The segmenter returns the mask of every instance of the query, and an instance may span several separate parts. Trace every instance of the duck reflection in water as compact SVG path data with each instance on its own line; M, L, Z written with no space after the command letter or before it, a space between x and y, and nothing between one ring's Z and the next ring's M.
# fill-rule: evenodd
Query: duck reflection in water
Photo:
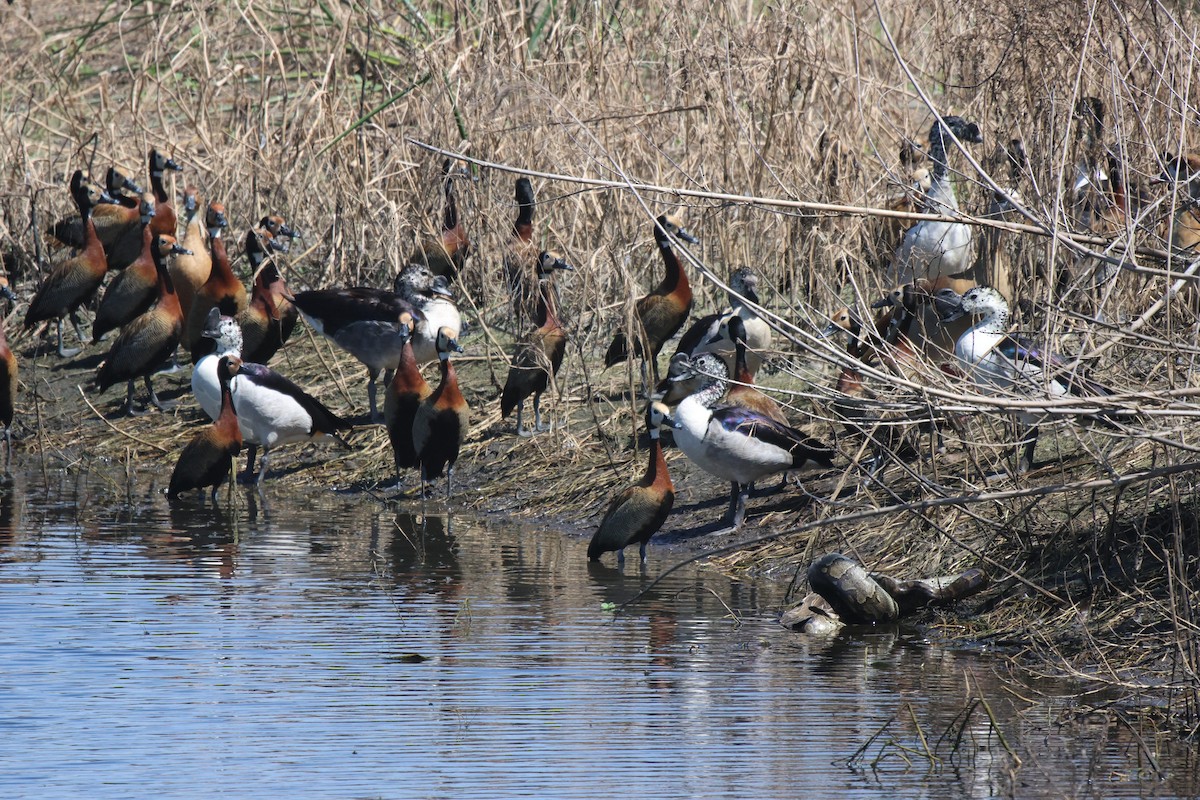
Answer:
M448 607L456 607L461 598L463 585L463 572L458 555L459 544L450 531L450 517L441 515L422 515L414 513L400 512L395 517L394 530L389 547L396 590L408 600L431 594L446 602Z

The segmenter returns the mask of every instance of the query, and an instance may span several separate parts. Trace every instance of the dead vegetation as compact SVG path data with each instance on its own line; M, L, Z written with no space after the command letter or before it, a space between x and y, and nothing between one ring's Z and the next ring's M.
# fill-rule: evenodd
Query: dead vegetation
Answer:
M844 466L788 493L753 500L746 538L771 537L717 559L726 569L802 570L814 554L840 548L876 570L919 576L984 566L997 582L972 617L944 624L947 634L1003 644L1039 663L1156 696L1166 724L1190 734L1200 725L1200 638L1197 634L1195 372L1200 346L1195 253L1170 251L1171 222L1187 198L1151 181L1162 169L1160 154L1195 148L1197 60L1193 11L1159 4L854 3L837 9L784 3L695 5L434 3L180 4L127 1L65 15L58 3L17 2L0 10L7 77L0 85L0 250L18 293L28 300L54 254L41 231L70 210L64 181L78 165L99 176L111 162L140 169L151 145L173 154L205 196L225 202L237 238L264 213L280 213L304 233L282 265L292 288L361 283L386 286L416 242L439 225L438 157L411 144L413 139L500 166L470 168L477 179L458 194L475 249L463 277L460 305L477 326L463 380L477 423L461 462L479 491L463 501L484 508L586 520L642 468L631 447L641 413L625 391L638 379L635 364L601 373L598 354L660 270L649 221L664 208L680 213L702 243L690 249L699 311L723 304L722 278L735 266L752 265L781 335L765 385L785 390L794 420L838 445ZM980 123L986 144L952 156L962 210L976 220L998 188L1019 190L1025 211L1005 218L1025 228L992 229L985 253L1009 261L1018 325L1118 391L1109 407L1127 411L1114 431L1073 423L1080 404L1041 404L1056 421L1038 451L1039 470L1016 479L985 480L1004 465L1014 437L1007 412L1028 399L983 396L937 369L914 381L867 368L871 414L911 442L912 456L893 460L874 481L856 467L873 450L834 419L834 375L851 362L840 345L815 337L833 308L848 304L868 319L892 245L880 245L885 226L862 209L881 208L902 176L898 154L905 139L922 140L933 118L929 105ZM571 343L556 389L560 430L530 441L511 438L495 403L512 339L500 254L513 222L512 174L503 166L594 181L533 179L539 202L535 234L578 268L560 287ZM93 348L65 367L19 331L20 305L6 326L22 360L22 449L69 467L93 457L163 467L194 421L190 411L105 424L117 397L80 397L102 351ZM1073 110L1085 95L1105 102L1105 170L1124 179L1126 203L1081 226L1072 179L1086 146ZM280 367L344 413L363 413L362 369L303 331L278 357ZM366 488L391 479L386 438L377 428L356 433L354 452L322 451L298 474L304 480ZM672 457L683 511L667 523L667 535L717 519L722 488ZM948 452L935 455L914 422L932 415L941 420ZM1021 139L1028 163L1015 173L997 146Z

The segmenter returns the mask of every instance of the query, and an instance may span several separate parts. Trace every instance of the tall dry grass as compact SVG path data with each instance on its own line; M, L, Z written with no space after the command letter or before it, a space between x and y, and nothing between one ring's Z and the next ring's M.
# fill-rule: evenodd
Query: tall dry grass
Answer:
M109 163L129 165L141 176L148 147L162 147L187 166L181 179L226 204L238 233L263 214L278 211L305 233L287 263L292 287L388 282L416 240L437 228L440 211L439 158L409 144L410 137L497 164L617 182L638 181L691 190L862 207L879 206L900 174L897 153L904 138L923 140L933 117L928 103L980 123L987 144L953 158L964 213L982 214L995 183L1009 186L1007 163L996 147L1019 137L1030 155L1019 186L1031 223L1050 233L1078 232L1068 189L1082 146L1072 109L1083 95L1103 98L1109 112L1105 142L1131 189L1145 193L1137 215L1115 220L1087 250L1124 263L1115 279L1096 282L1096 261L1056 236L1002 233L997 247L1017 265L1012 282L1024 331L1081 357L1096 378L1144 396L1122 401L1144 412L1115 433L1057 424L1039 458L1059 462L1004 492L979 480L1000 465L1012 440L1004 398L983 398L950 376L934 372L924 389L873 380L882 398L963 418L945 456L893 467L875 484L849 470L838 497L806 513L829 524L758 551L760 558L803 560L810 548L849 547L886 568L931 573L982 561L1009 587L983 619L1029 649L1065 662L1111 665L1110 680L1133 684L1146 674L1170 678L1177 725L1200 725L1194 476L1185 465L1197 460L1189 398L1200 342L1194 280L1171 285L1192 263L1191 253L1134 256L1134 247L1165 251L1164 230L1181 199L1148 181L1160 171L1159 153L1196 147L1197 17L1186 5L861 2L834 7L786 2L634 4L563 1L507 3L258 2L222 3L115 2L96 7L20 1L0 8L5 77L0 83L0 248L20 287L31 293L49 255L40 229L68 212L65 177L80 164L99 177ZM832 374L847 356L813 337L833 307L852 303L864 314L883 286L881 223L869 216L537 180L537 233L580 268L561 288L575 346L560 381L577 396L598 370L597 356L659 270L649 220L663 209L678 210L703 243L691 251L719 276L746 263L763 275L764 304L790 324L772 382L794 390L793 406L814 429L831 435ZM502 368L508 323L499 256L514 214L512 173L476 167L458 194L476 250L463 279L464 302L487 331L475 344ZM1157 635L1138 660L1125 658L1114 643L1131 631ZM697 309L721 306L723 290L697 278ZM835 523L849 511L898 508L871 523ZM958 496L962 502L921 506L921 501ZM853 456L857 438L838 445Z

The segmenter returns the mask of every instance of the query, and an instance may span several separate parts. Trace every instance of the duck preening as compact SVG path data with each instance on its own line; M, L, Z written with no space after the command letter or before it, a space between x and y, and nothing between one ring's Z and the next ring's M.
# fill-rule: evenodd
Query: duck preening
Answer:
M680 330L692 308L693 296L688 279L673 248L671 237L676 237L688 243L698 243L697 239L685 230L678 219L669 215L661 215L655 222L654 237L664 260L665 276L655 290L637 301L633 323L634 345L633 352L643 360L643 377L645 378L646 361L650 362L654 383L658 382L657 356L666 342ZM618 331L604 356L606 368L627 360L630 351L626 331Z
M469 429L470 412L458 385L457 378L451 359L451 352L464 352L453 337L450 328L443 328L438 332L437 345L441 377L439 385L419 406L413 428L413 444L416 452L423 485L437 478L445 471L447 500L452 496L453 469Z
M440 236L422 239L409 256L408 263L425 265L436 275L444 276L449 280L454 280L462 269L471 250L470 242L460 216L453 183L457 176L463 174L463 170L455 169L452 159L444 159L441 170L445 205Z
M702 377L700 388L680 402L674 415L678 425L674 435L676 444L693 462L706 471L731 483L731 495L728 522L735 528L740 526L745 516L745 505L750 485L765 476L799 469L811 464L823 467L832 467L833 450L819 441L790 426L780 423L744 406L720 404L727 384L725 363L717 356L706 352L692 359L692 373Z
M122 250L129 254L122 263L126 264L137 254L141 239L138 229L141 189L121 168L109 167L100 201L93 209L93 223L105 252L106 260L112 264L118 263L115 249L119 241L123 243ZM46 230L49 235L63 244L75 249L82 249L85 245L84 219L80 216L71 216L57 222ZM125 190L135 192L135 196L125 195Z
M253 278L249 301L245 309L238 315L237 320L242 329L245 361L266 364L290 337L300 313L288 298L290 294L275 262L268 251L272 249L283 249L282 239L270 233L270 226L247 232L245 251L250 264ZM289 230L280 220L276 229ZM278 217L263 218L265 222L274 222Z
M453 339L457 340L463 329L462 319L446 276L434 274L427 265L414 263L406 266L394 280L394 291L418 309L421 313L415 317L416 324L412 334L412 345L419 364L430 363L438 359L437 340L439 331L443 328L451 329Z
M149 393L150 402L162 411L170 407L158 399L153 386L152 376L170 358L180 341L183 325L182 314L166 264L167 258L178 249L174 237L160 234L156 236L157 244L153 251L157 277L157 300L149 309L128 323L121 329L97 375L95 385L98 392L103 392L112 385L127 380L127 396L121 413L135 415L133 400L135 378L142 377Z
M645 473L638 483L625 489L611 501L600 524L588 547L588 560L596 561L606 552L616 551L619 564L624 562L624 550L628 545L639 544L640 561L645 562L647 541L662 527L674 504L675 492L663 453L660 438L660 429L679 427L664 404L652 401L647 407L646 422L650 440L649 462Z
M895 255L889 277L894 284L906 283L920 277L932 278L963 273L970 268L972 255L972 226L963 223L922 220L907 230ZM940 122L935 119L930 132L930 158L933 165L930 188L921 206L921 212L935 214L957 214L959 207L948 165L947 146L950 133L962 144L976 144L984 142L978 125L956 116L946 116Z
M171 476L167 498L174 500L187 490L211 488L212 498L215 504L218 490L234 470L234 460L240 452L243 441L231 395L231 381L242 365L239 358L227 355L220 358L216 366L220 395L220 409L213 423L197 433L182 451Z
M528 436L550 428L541 424L540 400L551 379L557 375L565 353L566 337L557 313L556 295L553 283L553 275L556 271L574 269L558 255L543 251L538 258L539 302L537 316L538 328L523 340L517 343L501 398L501 416L506 419L515 407L517 411L517 435ZM525 399L533 395L534 427L528 431L523 428L522 421Z
M26 314L24 327L27 331L43 321L56 320L58 352L61 357L69 357L78 354L79 348L68 350L63 347L62 318L69 316L81 343L87 341L78 316L79 307L88 302L99 288L108 269L106 257L92 220L92 210L99 201L102 192L84 181L82 171L77 170L72 176L70 190L84 224L84 247L76 256L57 265L40 285Z
M995 395L997 391L1015 396L1060 398L1070 396L1099 398L1113 394L1112 390L1079 374L1054 353L1037 348L1031 341L1008 331L1009 305L1006 299L992 287L974 287L961 296L951 289L942 289L937 296L937 303L944 320L951 321L966 315L979 317L978 321L958 338L955 354L963 370L983 394ZM1018 471L1023 472L1032 467L1042 414L1018 410L1012 416L1026 428L1019 442ZM1103 423L1103 418L1096 414L1083 415Z

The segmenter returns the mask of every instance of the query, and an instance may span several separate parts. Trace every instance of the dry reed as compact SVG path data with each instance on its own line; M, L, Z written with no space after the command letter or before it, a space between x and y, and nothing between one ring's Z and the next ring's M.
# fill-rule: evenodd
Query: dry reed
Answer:
M1200 724L1200 649L1195 608L1197 576L1193 378L1200 342L1194 253L1169 251L1170 222L1185 199L1152 184L1163 151L1187 151L1196 112L1196 17L1191 9L1160 4L852 3L836 9L789 3L674 3L658 8L576 2L478 3L110 3L68 18L60 4L18 2L0 12L7 76L0 86L0 250L19 293L28 299L52 256L42 228L70 212L64 177L80 165L98 177L111 162L141 173L149 146L162 147L187 166L175 189L191 182L230 210L236 235L265 213L281 213L305 235L284 262L291 287L388 283L416 241L438 229L440 158L411 144L412 138L497 165L606 182L607 187L539 178L536 234L579 268L561 287L573 344L557 382L560 431L530 442L508 437L493 404L512 339L499 257L514 214L511 172L473 166L478 181L459 188L462 211L476 248L462 280L463 303L484 333L469 340L468 393L480 422L463 458L484 494L464 502L519 511L552 504L572 520L586 519L642 467L628 447L641 413L620 391L636 385L636 366L600 372L598 355L660 271L649 220L663 209L677 210L703 243L690 249L700 311L724 304L720 278L744 263L760 272L766 309L776 315L780 346L762 383L780 389L802 427L836 442L851 466L806 483L806 491L752 507L771 539L719 559L722 568L792 570L827 548L851 551L873 568L924 575L984 564L999 581L966 633L1004 641L1043 662L1123 686L1165 685L1171 726L1193 733ZM870 413L911 440L924 457L894 462L874 481L855 468L872 449L834 420L834 374L853 362L840 347L814 336L835 306L851 304L865 317L880 291L896 231L870 213L902 179L897 153L904 139L922 140L934 116L928 102L981 124L987 144L968 153L952 152L963 213L977 219L996 188L1010 189L1007 161L995 146L1021 138L1030 159L1018 176L1026 227L994 232L986 252L1011 263L1021 326L1118 390L1117 398L1081 404L983 395L937 369L914 381L860 363L875 396ZM154 458L194 424L186 413L103 426L75 392L87 373L61 370L54 357L31 357L32 339L10 333L25 356L25 448L70 467L88 458ZM1080 229L1070 201L1074 165L1085 154L1072 109L1083 95L1103 98L1109 112L1104 142L1138 209L1094 231ZM342 411L362 411L361 368L304 333L279 356L282 367ZM1041 470L1000 486L982 478L1007 464L1009 410L1032 405L1059 419L1039 451ZM367 487L390 478L386 440L368 429L350 453L321 453L308 478ZM672 459L689 504L723 491ZM932 456L915 422L932 414L943 421L949 452ZM1075 424L1072 417L1105 406L1124 413L1115 432ZM684 526L718 512L692 508ZM1131 655L1122 644L1133 633L1143 645ZM676 193L631 189L642 183L677 189ZM842 214L812 203L860 209Z

